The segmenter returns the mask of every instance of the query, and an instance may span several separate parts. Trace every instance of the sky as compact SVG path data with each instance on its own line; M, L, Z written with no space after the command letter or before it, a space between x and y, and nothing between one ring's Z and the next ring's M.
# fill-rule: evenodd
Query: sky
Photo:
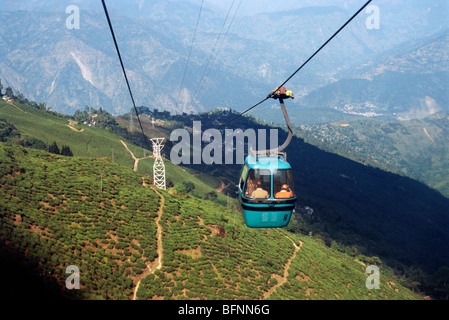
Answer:
M203 2L205 8L215 9L219 12L227 12L232 3L233 12L238 6L238 16L249 16L265 12L284 11L288 11L310 6L336 6L347 9L350 13L363 6L369 0L165 0L174 3L187 1L195 4L199 6ZM31 10L39 8L46 10L53 7L65 7L70 4L80 4L85 7L101 9L101 0L0 0L0 11L7 10ZM434 3L447 4L446 12L449 11L449 0L372 0L372 5L400 8L401 4L412 3L426 6L428 3L430 7ZM106 4L111 7L117 6L117 3L127 4L130 3L136 3L141 6L145 4L149 5L153 4L157 1L166 1L164 0L106 0Z
M274 1L272 0L204 0L204 6L208 7L217 8L221 10L226 10L234 2L235 9L240 4L239 11L240 15L252 15L265 12L284 11L292 10L313 5L318 6L336 6L345 7L357 6L361 7L367 0L281 0ZM190 0L192 3L201 4L202 0Z

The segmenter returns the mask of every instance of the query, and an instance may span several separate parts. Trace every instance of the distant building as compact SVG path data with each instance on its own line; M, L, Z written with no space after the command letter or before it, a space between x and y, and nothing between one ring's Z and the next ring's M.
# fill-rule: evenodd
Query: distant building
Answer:
M93 126L95 126L97 122L95 120L96 117L98 117L98 114L90 114L89 112L88 119L82 123L90 127Z

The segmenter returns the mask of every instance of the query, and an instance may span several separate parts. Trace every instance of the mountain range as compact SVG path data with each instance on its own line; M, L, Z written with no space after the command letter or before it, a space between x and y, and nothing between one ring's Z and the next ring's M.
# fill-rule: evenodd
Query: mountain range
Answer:
M119 45L137 104L174 112L205 111L220 107L242 110L258 101L289 75L329 37L361 4L355 1L297 5L291 4L292 8L282 7L266 12L251 13L233 2L232 6L205 4L198 21L199 1L138 1L125 4L114 1L108 4ZM439 62L444 60L447 4L442 1L416 1L398 2L376 1L380 10L381 28L370 30L364 25L369 13L362 13L307 66L289 85L299 99L294 102L299 114L292 116L297 123L319 122L328 115L334 119L348 116L355 109L357 114L380 113L373 105L392 117L393 112L407 117L424 108L426 113L444 108L446 96L441 92L446 86L447 75ZM68 29L65 22L69 15L65 11L71 1L31 1L26 4L6 1L1 11L0 52L0 77L4 84L38 102L46 102L52 109L70 114L86 105L97 108L101 107L117 115L129 111L132 106L104 14L99 3L76 1L80 11L80 29ZM420 62L413 78L407 73L396 71L415 60L418 46L425 46L429 38L445 33L425 50L420 49ZM405 85L411 91L421 90L404 102L394 98L394 91L402 91ZM279 115L273 113L274 104L264 106L264 120L280 122ZM193 35L197 21L199 26L193 42ZM390 110L399 102L400 110ZM361 66L372 67L362 72ZM397 58L401 47L404 52Z
M411 119L419 119L443 110L449 112L449 94L447 89L449 82L449 45L449 29L427 38L405 44L400 48L383 55L383 59L377 58L362 69L358 75L337 81L312 92L300 102L309 108L326 106L344 113L368 117L404 120Z

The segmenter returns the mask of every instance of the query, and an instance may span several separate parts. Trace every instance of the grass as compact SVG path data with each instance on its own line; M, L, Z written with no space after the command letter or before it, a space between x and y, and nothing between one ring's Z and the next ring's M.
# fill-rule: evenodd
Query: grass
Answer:
M187 195L180 197L160 190L165 200L161 221L163 252L162 269L143 277L146 266L157 258L155 217L161 198L151 189L142 185L141 176L131 169L104 159L52 155L44 151L8 145L1 143L0 148L0 200L1 225L0 240L0 252L6 251L21 255L28 265L50 275L64 292L65 269L69 265L80 266L81 289L71 293L65 291L69 297L84 299L130 299L139 279L141 278L137 299L373 299L420 299L420 296L399 285L386 272L382 272L380 290L366 290L364 266L353 258L332 249L312 237L292 235L284 229L250 229L245 226L241 213L212 202ZM293 260L294 247L290 239L303 244ZM97 174L101 169L104 173L100 182ZM288 278L280 285L287 268Z
M0 100L0 118L5 119L12 124L23 134L40 139L48 145L55 141L60 147L63 145L69 145L74 155L99 159L106 158L126 167L133 168L134 161L129 153L120 141L123 140L136 157L140 158L144 156L144 152L150 154L151 146L146 151L121 137L107 130L102 129L79 124L75 125L76 130L84 130L81 132L76 132L68 127L69 121L66 117L55 115L43 110L39 110L28 105L14 102L23 112L2 100ZM216 178L207 175L193 176L184 168L172 164L169 160L165 159L164 161L166 168L166 177L172 181L175 185L180 184L185 181L191 181L195 186L195 190L200 194L205 194L214 190L220 183ZM139 162L138 173L143 176L152 176L154 159L148 158ZM226 198L223 194L218 194L216 199L222 203L226 203Z

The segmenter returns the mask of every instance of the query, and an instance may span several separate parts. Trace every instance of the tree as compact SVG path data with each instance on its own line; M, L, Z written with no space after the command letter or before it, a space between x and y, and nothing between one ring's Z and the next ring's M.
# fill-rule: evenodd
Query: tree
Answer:
M56 154L60 154L60 150L59 147L58 147L56 142L54 141L48 148L48 152Z
M354 246L350 247L346 247L345 252L347 254L351 256L352 257L356 257L358 255L358 251L356 247Z
M38 139L34 137L23 137L21 141L21 145L28 147L35 148L33 149L47 150L47 146L43 141Z
M39 110L46 110L46 103L44 102L40 103L39 103L37 107Z
M3 85L1 81L1 78L0 80L0 98L2 95Z
M6 89L5 94L5 95L9 97L13 97L14 95L13 89L12 88L8 86Z
M195 185L190 181L184 181L183 184L187 193L189 193L195 189Z
M8 140L10 138L20 138L20 133L16 128L15 126L9 123L5 120L4 119L0 119L0 141L4 142Z
M17 99L20 101L18 102L25 103L27 102L27 100L24 95L23 93L19 92L17 92Z
M174 184L172 180L168 177L166 177L166 187L169 188L174 187Z
M445 266L444 267L440 267L436 273L435 272L434 277L437 282L438 287L437 290L443 297L444 295L446 300L448 300L449 298L449 267Z
M175 190L178 195L183 196L181 195L186 195L187 192L185 187L184 184L178 184L180 185L176 185Z
M69 146L63 145L61 149L61 150L60 154L66 156L73 156L73 154Z
M206 193L204 197L204 199L209 200L215 200L217 197L217 193L215 191L211 191L211 192Z

